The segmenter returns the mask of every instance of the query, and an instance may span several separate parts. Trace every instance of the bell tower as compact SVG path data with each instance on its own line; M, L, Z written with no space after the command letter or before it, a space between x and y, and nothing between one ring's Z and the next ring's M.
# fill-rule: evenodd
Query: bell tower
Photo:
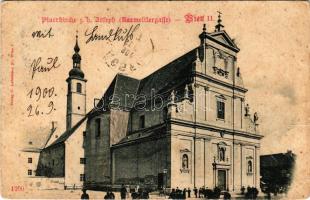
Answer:
M84 74L82 70L81 69L81 57L79 54L80 49L78 45L78 37L76 34L76 43L74 48L74 52L75 52L72 57L73 63L73 68L69 71L69 76L66 80L66 81L68 85L67 94L67 105L66 124L66 128L67 130L71 128L81 119L85 116L86 112L86 84L87 80L85 79L84 78Z

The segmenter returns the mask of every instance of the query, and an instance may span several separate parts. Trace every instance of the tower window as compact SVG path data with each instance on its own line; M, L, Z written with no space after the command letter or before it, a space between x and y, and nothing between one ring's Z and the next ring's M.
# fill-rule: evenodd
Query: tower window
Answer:
M28 159L28 163L32 163L32 158L30 156Z
M223 101L219 101L218 99L217 104L217 118L220 119L225 119L225 103Z
M81 93L82 91L82 84L81 83L77 83L76 85L77 89L76 89L78 93Z
M144 128L145 126L145 115L141 115L139 119L139 128Z
M99 138L100 136L100 128L101 130L100 123L100 119L99 118L95 120L95 134L96 138Z
M28 175L31 176L32 174L32 170L28 170Z

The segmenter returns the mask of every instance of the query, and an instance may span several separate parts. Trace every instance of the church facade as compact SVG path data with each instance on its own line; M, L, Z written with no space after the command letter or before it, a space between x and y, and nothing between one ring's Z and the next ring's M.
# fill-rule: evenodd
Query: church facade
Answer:
M183 55L141 80L135 79L121 74L117 75L100 101L88 117L85 140L85 156L87 160L85 167L85 187L90 188L124 184L155 188L160 187L173 188L177 187L181 188L206 187L210 188L219 187L223 190L238 191L247 186L260 187L260 141L263 136L259 133L257 113L250 113L249 105L245 103L245 95L247 91L243 84L241 72L237 64L237 55L239 49L223 29L220 18L214 32L207 32L204 25L203 32L199 35L200 45L189 52Z

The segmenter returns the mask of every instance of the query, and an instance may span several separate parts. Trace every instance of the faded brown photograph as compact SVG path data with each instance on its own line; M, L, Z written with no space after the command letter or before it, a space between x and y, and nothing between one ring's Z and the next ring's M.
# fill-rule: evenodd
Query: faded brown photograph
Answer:
M9 199L306 199L310 197L309 138L309 111L310 22L309 1L249 1L165 2L37 1L6 1L1 4L1 197Z

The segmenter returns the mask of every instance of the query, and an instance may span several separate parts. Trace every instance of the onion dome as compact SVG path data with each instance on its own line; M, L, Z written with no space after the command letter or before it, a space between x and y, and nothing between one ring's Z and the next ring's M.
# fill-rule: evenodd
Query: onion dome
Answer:
M69 73L70 78L71 77L84 78L84 74L82 70L79 68L72 68Z

